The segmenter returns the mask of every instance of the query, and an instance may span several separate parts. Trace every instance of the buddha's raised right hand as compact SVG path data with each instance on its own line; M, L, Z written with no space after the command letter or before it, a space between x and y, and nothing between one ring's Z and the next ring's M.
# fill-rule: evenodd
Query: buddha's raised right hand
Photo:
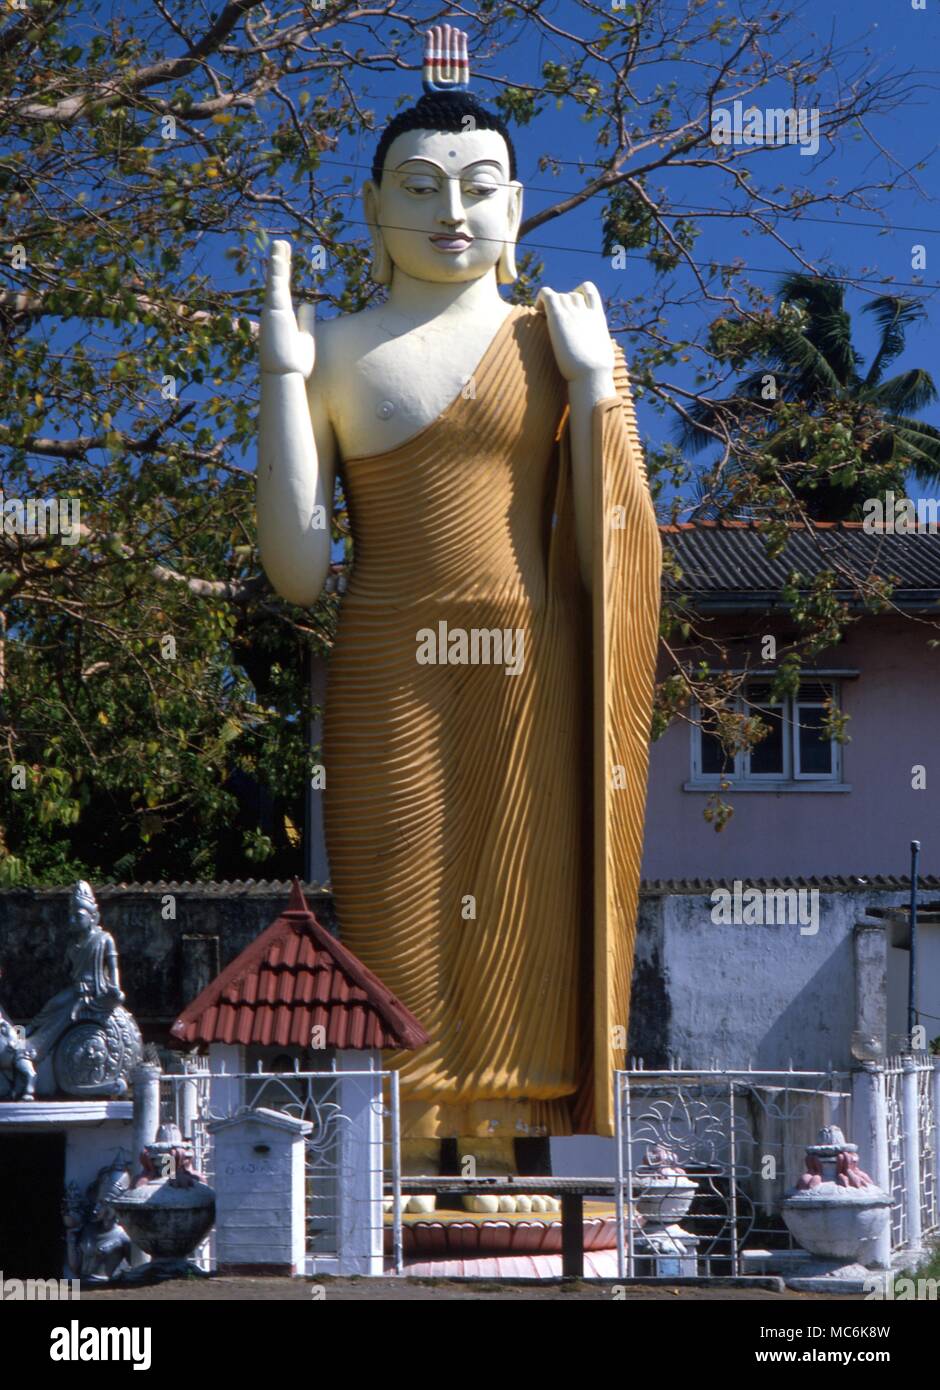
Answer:
M289 241L273 241L266 285L265 301L261 313L259 346L262 371L277 374L300 373L305 379L309 377L314 365L315 351L313 331L315 314L313 305L302 304L295 319L290 290L291 250Z

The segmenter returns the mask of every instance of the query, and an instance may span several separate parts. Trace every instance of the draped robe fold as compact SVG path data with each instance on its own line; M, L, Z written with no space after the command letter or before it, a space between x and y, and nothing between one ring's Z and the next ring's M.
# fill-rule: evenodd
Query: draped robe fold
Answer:
M542 312L516 307L501 326L462 394L423 431L389 452L345 460L343 481L355 543L354 564L330 661L324 728L327 846L341 938L415 1014L432 1036L427 1047L388 1059L400 1071L403 1135L411 1138L613 1131L611 1069L622 1064L628 1019L659 600L660 542L643 466L625 363L616 348L617 396L594 407L593 594L585 594L578 570L567 426L567 384L559 374Z

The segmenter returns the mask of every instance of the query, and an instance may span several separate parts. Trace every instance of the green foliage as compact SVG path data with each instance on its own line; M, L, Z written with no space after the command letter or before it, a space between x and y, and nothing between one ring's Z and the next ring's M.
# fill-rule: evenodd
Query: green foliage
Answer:
M0 884L61 882L63 878L272 876L297 871L307 770L304 658L330 647L337 600L303 613L275 599L260 570L255 544L253 471L257 394L256 331L265 258L274 235L294 243L295 293L343 315L377 301L355 192L371 151L376 75L415 74L417 31L440 16L435 5L387 0L365 14L349 0L181 4L142 0L126 13L99 0L35 0L0 19L0 389L0 487L7 499L74 499L82 507L76 544L0 533ZM817 86L831 142L892 102L891 84L844 67L829 43L807 58L792 57L787 12L748 22L707 0L635 0L620 10L576 4L569 32L545 8L484 0L465 18L476 70L499 109L528 135L548 187L523 229L515 302L534 303L544 267L524 237L592 201L603 217L597 249L636 251L609 306L613 331L628 336L637 393L655 407L687 399L665 377L697 347L670 324L667 286L683 272L727 306L712 334L710 361L745 367L775 331L769 307L735 269L694 265L698 219L671 209L668 186L675 170L688 200L690 169L716 180L699 196L759 229L780 194L761 186L748 152L716 148L708 138L713 73L723 72L717 90L748 89L776 70L795 91ZM884 411L896 414L909 460L934 459L932 432L911 420L932 390L924 374L867 382L865 398L778 417L777 425L845 488L899 460L877 433ZM773 500L787 485L750 462L721 502L732 509L748 479ZM657 730L678 713L694 685L681 669L664 684ZM557 109L575 138L577 167L566 144L545 151L538 118ZM684 460L668 447L650 457L654 491L683 479ZM888 300L876 305L888 360L910 317ZM680 610L664 614L663 639L695 637L694 617ZM820 206L819 191L797 188L783 194L785 211ZM334 537L350 559L349 522L341 508ZM739 305L766 322L735 322Z
M0 485L6 498L66 499L80 504L81 531L73 545L51 537L3 535L3 684L0 705L0 883L46 883L72 876L141 878L283 874L297 870L307 768L305 658L330 640L335 599L304 615L275 599L257 569L252 471L257 373L253 314L267 232L260 219L267 198L279 203L282 228L297 247L300 275L316 297L328 275L335 303L357 308L365 297L363 248L336 242L341 220L334 195L312 215L308 193L321 155L354 120L348 100L329 100L329 69L318 97L292 108L274 94L272 82L289 61L286 44L266 54L234 25L221 26L214 46L232 36L221 85L198 63L136 88L141 73L180 47L154 9L149 25L73 4L30 7L28 32L7 50L0 30L0 202L6 246L22 246L21 265L5 255L0 290L3 414ZM312 244L330 248L328 273L310 268Z
M691 453L725 440L734 464L724 472L721 497L712 492L712 504L722 507L732 498L736 508L769 515L783 503L789 513L826 521L860 519L865 500L890 490L904 496L909 471L925 484L940 481L940 431L912 417L938 396L928 372L915 368L886 379L885 370L904 350L906 329L925 315L922 303L909 297L884 294L862 306L880 325L880 341L866 375L854 341L842 283L796 273L782 283L776 313L717 318L710 327L709 348L716 360L738 371L750 368L728 397L696 400L678 429L682 445Z

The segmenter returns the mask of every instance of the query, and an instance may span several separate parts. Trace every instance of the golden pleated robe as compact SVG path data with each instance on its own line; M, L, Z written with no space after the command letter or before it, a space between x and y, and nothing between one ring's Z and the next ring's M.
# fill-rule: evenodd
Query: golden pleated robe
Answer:
M342 475L355 543L354 564L330 661L324 727L326 837L340 937L416 1015L432 1037L426 1048L389 1058L400 1071L403 1135L411 1138L614 1131L610 1070L622 1064L628 1017L659 601L660 543L642 463L624 360L617 348L617 397L595 407L594 595L586 595L578 571L567 435L567 385L557 370L544 315L538 310L516 307L501 326L464 392L427 428L390 452L347 460ZM427 634L496 630L523 634L521 670L508 675L506 662L447 664L448 642L439 643L436 665L417 660Z

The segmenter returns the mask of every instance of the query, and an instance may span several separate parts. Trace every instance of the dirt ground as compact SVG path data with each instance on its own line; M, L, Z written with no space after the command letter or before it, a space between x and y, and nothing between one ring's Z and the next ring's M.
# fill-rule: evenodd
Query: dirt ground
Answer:
M310 1301L314 1298L348 1301L481 1301L612 1300L615 1287L623 1301L734 1301L809 1302L859 1301L860 1295L817 1295L755 1287L699 1285L618 1285L614 1282L582 1281L497 1284L483 1279L478 1281L378 1278L333 1278L324 1276L318 1279L218 1278L171 1281L148 1288L95 1290L82 1292L82 1301Z

